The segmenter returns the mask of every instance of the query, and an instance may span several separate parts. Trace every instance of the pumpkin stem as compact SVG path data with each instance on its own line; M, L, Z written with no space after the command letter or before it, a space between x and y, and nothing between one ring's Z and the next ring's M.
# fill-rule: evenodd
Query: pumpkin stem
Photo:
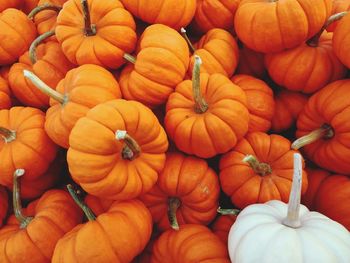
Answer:
M217 210L218 213L222 215L238 215L241 211L242 210L236 209L222 209L220 206Z
M192 83L193 95L195 103L195 104L194 108L195 112L200 114L206 112L208 108L208 105L204 98L202 97L200 85L200 66L202 63L201 58L197 55L195 55L194 58L195 59L194 63L192 79Z
M56 34L54 30L53 31L49 31L41 35L34 40L31 45L29 49L29 57L32 64L35 64L37 61L36 49L39 44L46 39Z
M3 127L0 127L0 136L4 138L5 143L9 143L15 140L16 138L16 132Z
M327 28L330 24L339 20L343 17L348 13L348 11L344 11L333 15L329 17L321 29L316 35L312 37L306 42L308 46L313 47L317 47L319 42L319 39L322 34Z
M31 81L37 88L45 94L49 96L53 99L57 101L62 104L65 104L67 98L63 95L50 87L41 80L32 72L27 70L23 70L24 77L25 77Z
M175 230L179 230L179 226L176 215L177 209L181 206L181 202L178 198L174 197L172 197L168 199L168 211L167 213L169 222L171 227Z
M136 58L133 56L129 54L125 53L124 52L123 58L129 62L133 64L137 63L136 62Z
M320 139L329 139L333 137L334 136L334 132L333 128L329 125L327 124L325 124L321 126L321 128L315 130L306 135L299 138L292 143L291 148L295 150L297 150L304 146L312 143Z
M287 217L283 220L283 224L289 227L296 228L300 227L301 223L299 219L300 203L301 196L302 182L302 158L300 154L298 153L294 153L294 165L293 180L289 199L288 206L288 212Z
M21 224L19 225L21 229L26 228L33 218L34 217L28 217L22 214L22 208L20 196L20 186L18 180L18 178L24 175L25 171L24 169L16 169L13 175L13 207L15 216L19 222Z
M122 157L123 159L132 160L138 157L141 151L141 149L136 140L131 137L131 136L127 134L127 131L123 130L117 130L115 134L116 138L118 141L123 140L125 144L125 145L122 150Z
M69 185L68 183L67 188L70 194L74 200L77 205L81 208L88 219L89 221L93 221L96 220L96 217L92 210L88 207L84 201L78 196L78 191L74 190L73 186L70 183Z
M84 31L86 36L92 36L96 35L97 31L96 26L95 24L91 24L90 12L89 9L87 0L81 0L82 7L84 20L85 26Z
M35 8L28 14L28 18L32 20L38 13L44 10L52 10L57 12L58 14L61 11L62 7L48 3L45 3L45 4L38 6Z
M270 165L266 163L260 163L255 156L251 155L248 155L244 157L243 162L245 162L249 164L250 166L254 171L256 173L262 176L264 176L272 173L272 169Z
M181 34L186 41L192 52L193 54L196 50L196 49L193 45L188 36L187 33L186 29L182 27L180 31L181 33Z

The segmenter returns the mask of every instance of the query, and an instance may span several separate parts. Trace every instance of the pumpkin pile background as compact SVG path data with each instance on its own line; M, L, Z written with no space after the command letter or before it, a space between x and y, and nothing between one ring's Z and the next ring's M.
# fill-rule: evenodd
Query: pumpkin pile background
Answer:
M302 203L311 210L320 212L350 229L350 0L158 0L2 0L0 7L0 262L55 262L59 263L92 262L230 262L227 247L228 233L238 215L227 215L221 208L241 210L250 205L275 200L288 201L293 174L293 153L300 152L303 156ZM311 133L305 141L296 139Z

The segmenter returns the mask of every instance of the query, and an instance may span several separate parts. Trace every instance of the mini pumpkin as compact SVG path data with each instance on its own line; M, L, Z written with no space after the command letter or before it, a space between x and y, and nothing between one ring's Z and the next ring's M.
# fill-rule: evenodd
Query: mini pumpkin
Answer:
M21 0L4 0L6 1L1 1L0 6L0 12L1 12L9 8L14 8L18 9L21 3Z
M9 109L11 106L12 102L11 101L10 94L10 89L6 80L0 76L0 110L5 109Z
M0 228L2 227L3 223L4 223L7 216L8 210L8 195L5 187L0 186Z
M236 220L237 216L235 215L220 215L214 222L212 226L212 230L214 234L218 236L224 244L227 244L228 240L228 235L230 230L232 226Z
M241 74L250 75L258 78L263 79L267 74L266 68L264 64L264 54L250 49L238 41L239 47L239 57L240 57L236 72L237 74Z
M334 32L333 39L333 48L335 53L341 62L348 68L350 68L350 53L349 49L350 43L350 11L348 12L344 12L345 16L340 20Z

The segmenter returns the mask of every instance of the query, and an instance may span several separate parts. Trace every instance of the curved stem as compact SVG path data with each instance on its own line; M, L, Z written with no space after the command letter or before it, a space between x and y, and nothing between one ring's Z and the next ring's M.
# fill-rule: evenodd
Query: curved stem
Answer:
M252 155L248 155L244 157L243 162L247 162L254 171L256 173L262 176L264 176L272 173L272 169L270 165L266 163L260 163L255 156Z
M236 209L222 209L220 206L217 210L218 213L222 215L238 215L241 211L242 210Z
M29 49L29 57L32 64L35 64L37 61L36 49L39 44L46 39L56 34L54 30L53 31L49 31L41 35L34 40L31 45Z
M203 113L207 111L208 107L208 105L204 98L202 97L200 83L200 66L202 63L201 59L198 55L194 55L194 63L192 79L192 83L193 95L195 103L195 105L194 109L196 113Z
M45 3L45 4L38 6L31 11L28 15L29 20L30 19L33 19L38 13L44 10L52 10L57 12L58 14L61 11L62 7L54 5L49 3Z
M133 64L137 63L136 62L136 58L133 56L129 54L125 53L124 52L123 58L129 62Z
M85 25L84 30L86 36L92 36L96 35L97 31L96 29L96 25L91 23L90 13L87 0L81 0L82 10L83 10L84 24Z
M316 35L312 37L306 42L308 46L315 47L317 47L319 42L319 39L322 34L327 28L330 24L339 20L343 17L348 13L348 11L344 11L333 15L329 17L321 29Z
M328 124L324 124L321 128L315 130L306 135L299 138L292 143L291 148L295 150L297 150L304 146L312 143L320 139L329 139L333 137L334 136L334 132L333 128L329 125Z
M180 206L181 205L181 201L177 198L176 197L172 197L168 199L168 211L167 213L169 222L171 227L175 230L179 230L179 226L176 215L177 210Z
M74 200L77 205L82 209L89 221L93 221L96 220L96 217L92 211L78 195L77 190L76 192L71 184L69 184L68 183L67 188L70 194Z
M5 143L9 143L15 140L16 138L16 132L3 127L0 127L0 136L4 138Z
M182 36L183 36L187 43L190 48L190 49L193 54L196 50L192 43L188 37L186 29L185 29L182 27L180 31Z
M300 227L301 223L299 218L300 204L301 195L302 183L302 157L299 153L295 153L294 156L294 165L293 180L288 205L288 212L287 217L283 220L283 224L289 227L296 228Z
M60 103L63 104L66 102L65 96L50 87L41 80L32 72L27 70L23 70L24 77L28 79L41 91Z
M21 229L26 228L33 218L34 217L28 217L24 215L23 216L22 207L20 196L20 186L18 180L18 178L24 175L25 171L24 169L16 169L13 175L13 207L15 216L19 222L21 224L19 224Z
M125 144L125 145L122 150L122 155L123 159L133 160L134 159L138 157L141 152L141 149L137 142L131 136L127 134L127 131L123 130L117 130L115 135L117 140L123 140Z

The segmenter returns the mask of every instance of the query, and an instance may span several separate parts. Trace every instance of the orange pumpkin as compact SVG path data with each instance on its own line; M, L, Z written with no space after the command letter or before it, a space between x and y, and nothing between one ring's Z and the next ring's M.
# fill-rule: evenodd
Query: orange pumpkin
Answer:
M143 203L137 200L122 201L124 202L115 201L108 210L96 217L86 204L79 200L75 193L74 199L84 211L89 220L87 223L78 225L64 236L57 244L52 259L51 263L80 262L99 262L104 263L129 262L144 249L151 236L152 228L152 221L150 213ZM71 251L71 253L66 252Z
M293 143L292 148L297 149L302 147L307 157L312 161L321 167L337 173L350 175L350 164L348 161L350 158L350 146L348 139L349 126L347 121L350 116L350 102L346 99L350 94L350 80L346 79L333 82L314 94L308 101L299 115L297 122L297 128L296 135L299 139Z
M333 52L332 43L333 33L327 33L325 32L319 37L314 38L310 41L306 42L295 48L277 53L273 53L265 55L265 63L269 74L274 81L279 85L289 90L296 91L300 91L304 93L313 93L322 88L330 82L344 78L347 72L347 70L337 58Z
M29 14L38 4L39 0L22 0L21 3L22 1L21 9L24 13Z
M173 28L177 30L188 25L191 21L194 16L196 9L196 0L179 0L175 1L171 0L161 0L156 1L140 0L121 0L127 10L128 10L136 17L150 24L163 24Z
M256 51L267 53L279 52L289 48L294 48L313 36L319 31L331 13L332 5L332 0L287 0L283 1L247 0L242 0L236 12L234 23L236 33L241 41L250 48Z
M350 11L350 0L333 0L332 9L332 15L335 14L346 11ZM327 31L330 32L334 32L334 31L338 24L338 22L336 21L327 27Z
M197 7L194 19L195 27L199 29L204 32L208 31L215 28L221 28L227 30L233 29L233 25L234 17L235 13L241 0L197 0Z
M2 66L0 69L0 76L7 81L8 81L8 76L10 69L11 65L6 65L8 66Z
M56 37L61 45L63 52L72 63L80 65L87 64L94 64L109 68L118 68L126 62L123 57L125 52L129 53L134 50L136 43L136 24L131 14L125 9L120 1L116 0L72 0L65 3L57 18L56 33Z
M22 12L16 9L10 8L0 13L0 39L2 40L0 44L0 65L12 64L14 62L26 51L28 50L30 45L36 36L36 31L35 26L29 18Z
M348 176L340 175L331 175L328 171L317 169L308 169L309 186L307 191L303 197L303 203L310 208L323 214L345 226L350 231L350 220L349 216L350 210L350 203L345 201L350 200L350 180Z
M215 221L212 226L212 230L214 234L218 236L224 243L225 244L227 244L229 232L237 217L236 215L220 215Z
M0 186L0 228L1 228L6 218L8 211L8 195L5 187Z
M274 99L275 101L275 112L272 118L272 124L271 129L275 132L281 132L287 130L295 125L297 118L299 114L307 103L308 99L307 95L298 92L294 92L286 90L281 90L276 94Z
M177 84L181 82L184 78L189 64L189 50L186 42L178 32L167 26L159 24L148 26L141 36L137 56L130 59L134 64L127 65L122 71L119 80L121 87L123 97L129 100L137 100L150 107L155 107L165 103Z
M250 49L244 45L239 42L239 48L240 46L239 53L239 57L240 57L236 73L238 74L242 74L249 75L259 78L263 78L267 75L266 70L264 63L264 54Z
M140 198L150 210L154 221L160 230L164 230L170 228L179 229L184 224L190 223L207 225L215 218L218 205L218 201L220 189L219 182L216 173L208 165L205 161L195 157L186 156L179 153L167 153L165 165L160 175L156 185L147 193Z
M281 200L284 202L288 202L292 182L293 172L293 155L296 151L290 149L291 145L289 140L279 135L270 135L260 132L254 132L247 135L241 140L233 150L223 155L220 161L220 181L222 189L231 199L232 203L237 207L242 209L251 204L258 203L264 203L270 200ZM304 193L307 188L307 174L303 171L302 192Z
M231 80L237 85L242 88L246 95L247 99L247 107L250 114L249 121L249 127L248 131L251 132L258 131L265 132L269 130L271 126L271 121L274 115L275 109L275 104L273 96L273 92L271 88L263 81L248 75L235 75Z
M72 130L69 139L69 148L67 158L69 169L73 179L87 192L93 195L109 199L118 200L132 199L149 191L156 182L165 162L165 153L168 147L168 143L166 135L152 111L139 102L122 100L113 100L96 106L87 112L85 117L79 119Z
M21 4L21 0L5 0L0 2L0 12L1 12L9 8L19 8L20 4Z
M49 87L34 75L30 72L26 71L25 76L38 88L43 92L50 96L50 107L46 114L45 129L49 137L57 144L65 148L70 147L68 142L70 132L78 119L84 116L89 109L105 101L121 98L121 94L118 83L110 72L100 66L87 64L71 70L67 72L65 78L60 81L56 87L56 91Z
M9 83L13 92L17 99L25 105L28 106L40 108L47 108L49 105L49 97L36 88L31 82L27 80L23 74L23 70L29 70L33 72L41 79L50 86L55 88L59 82L59 81L63 79L68 71L74 67L64 56L58 43L54 41L43 43L37 46L41 41L39 38L38 40L34 41L30 50L21 56L18 63L13 64L9 73Z
M339 22L334 32L333 39L333 48L335 53L341 62L348 68L350 68L350 12L348 12Z
M7 82L4 78L0 77L0 110L3 109L9 109L11 106L10 90Z
M56 155L57 146L53 143L47 135L44 129L45 114L41 111L37 109L28 107L13 107L8 110L0 110L0 184L8 187L12 187L13 179L13 171L20 168L25 169L28 180L34 180L46 172L51 163L54 159Z
M163 233L154 243L152 254L151 263L163 263L165 258L167 263L176 263L180 262L182 263L201 262L230 263L226 246L223 242L205 226L192 224L187 224L182 226L180 230L178 231L170 229Z
M8 219L7 223L0 231L0 249L2 257L6 262L12 262L45 263L50 262L57 242L59 240L76 225L81 222L82 214L74 202L67 193L61 190L52 190L48 191L37 200L30 203L26 209L22 210L20 198L19 184L16 177L23 175L23 170L16 170L15 174L14 187L15 196L14 201L14 208L15 214Z
M200 63L200 59L197 55L194 69L193 80L186 80L180 83L176 88L175 92L171 94L166 105L166 115L164 121L168 136L174 141L178 149L188 154L192 154L204 158L209 158L221 153L229 151L246 133L248 129L249 113L247 107L247 101L246 96L241 88L234 84L226 76L219 74L209 75L205 73L199 74Z

